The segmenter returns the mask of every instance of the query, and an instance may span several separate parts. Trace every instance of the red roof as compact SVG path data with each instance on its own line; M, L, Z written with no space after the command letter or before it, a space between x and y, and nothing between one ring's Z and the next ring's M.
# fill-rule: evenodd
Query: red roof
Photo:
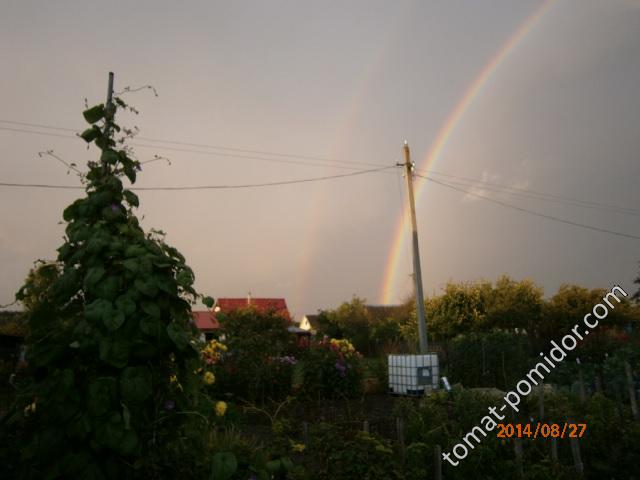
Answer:
M217 298L216 308L218 306L221 312L229 312L235 310L246 308L250 306L255 308L259 311L264 312L274 311L280 314L288 320L290 320L290 315L284 298Z
M213 330L219 328L219 324L214 315L212 311L192 311L192 315L197 328L202 331L206 331Z
M227 312L246 308L250 306L255 308L261 312L275 312L283 316L287 321L292 321L284 298L218 298L216 304L214 311L192 311L192 315L197 328L202 331L210 331L218 329L220 325L215 316L215 311Z

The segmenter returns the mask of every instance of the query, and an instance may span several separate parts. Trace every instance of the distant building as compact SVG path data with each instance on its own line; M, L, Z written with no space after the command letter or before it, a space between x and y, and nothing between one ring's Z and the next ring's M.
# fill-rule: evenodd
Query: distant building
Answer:
M193 311L192 313L195 325L202 333L205 339L210 339L220 327L220 325L216 317L217 313L227 313L251 307L262 313L273 312L280 315L291 323L291 317L286 302L284 298L253 298L249 293L246 298L218 298L212 310L198 311ZM293 333L300 333L294 330L289 330ZM290 328L296 328L293 324Z
M298 324L298 327L303 330L308 331L315 334L318 330L318 324L317 322L318 318L318 314L308 314L303 316Z

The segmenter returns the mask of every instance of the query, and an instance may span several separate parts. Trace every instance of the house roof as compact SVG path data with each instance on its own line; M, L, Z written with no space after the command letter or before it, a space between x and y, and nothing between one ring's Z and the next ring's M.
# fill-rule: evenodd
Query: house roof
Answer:
M220 325L216 317L217 312L227 313L233 311L249 307L253 307L262 312L268 312L272 311L282 315L285 319L290 320L290 315L284 298L218 298L215 307L214 311L192 311L192 317L197 328L202 331L210 331L218 329Z
M290 315L284 298L218 298L216 304L216 310L218 307L220 312L228 312L249 307L255 308L261 312L267 312L272 311L281 314L288 320L290 320Z
M196 326L199 330L204 331L214 330L219 328L219 324L215 317L214 313L210 311L192 311L192 315Z
M317 314L308 314L304 316L307 318L307 319L310 325L313 330L318 330L318 319L319 315Z

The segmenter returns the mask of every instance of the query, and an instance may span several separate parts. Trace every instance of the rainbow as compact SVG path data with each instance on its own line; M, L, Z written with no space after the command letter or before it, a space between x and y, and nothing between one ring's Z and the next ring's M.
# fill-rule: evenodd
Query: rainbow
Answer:
M509 39L485 65L471 83L450 113L439 131L426 156L418 168L428 173L429 169L433 167L445 148L455 129L469 107L477 97L492 75L529 32L532 28L549 9L554 0L545 0L543 4L526 19ZM383 304L393 303L398 300L395 289L398 277L399 265L402 249L408 235L404 227L403 216L401 214L396 226L391 248L386 264L381 294ZM416 204L420 198L427 180L417 177L414 184Z

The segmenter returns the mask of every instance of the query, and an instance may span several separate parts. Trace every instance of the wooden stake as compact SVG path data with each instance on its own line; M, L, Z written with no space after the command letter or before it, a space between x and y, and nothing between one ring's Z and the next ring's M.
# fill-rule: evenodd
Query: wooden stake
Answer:
M514 441L514 449L516 458L516 462L518 466L518 472L519 478L523 478L524 474L523 473L523 458L522 439L517 437L513 439Z
M636 395L635 385L632 372L631 366L629 362L625 360L625 370L630 401L632 413L636 421L640 421L640 416L638 410Z
M579 366L579 391L581 403L585 404L586 400L586 393L583 375L582 368L583 367Z
M404 423L401 417L396 417L396 426L397 436L401 454L402 463L404 464L406 451L405 452L404 429Z
M570 440L572 454L575 468L578 475L582 476L584 472L584 466L582 462L581 457L580 451L579 442L578 438L573 438L573 436Z
M442 450L440 445L436 445L434 451L434 480L442 480Z

